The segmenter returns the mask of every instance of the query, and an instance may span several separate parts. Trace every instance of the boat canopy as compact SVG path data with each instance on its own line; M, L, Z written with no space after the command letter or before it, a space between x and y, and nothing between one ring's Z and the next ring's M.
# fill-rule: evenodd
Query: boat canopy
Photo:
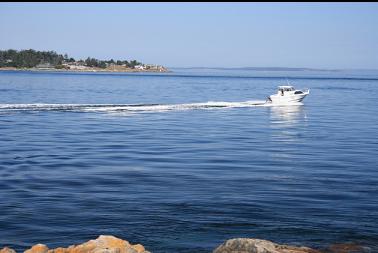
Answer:
M291 91L295 90L293 86L278 86L278 89L281 90L287 91Z

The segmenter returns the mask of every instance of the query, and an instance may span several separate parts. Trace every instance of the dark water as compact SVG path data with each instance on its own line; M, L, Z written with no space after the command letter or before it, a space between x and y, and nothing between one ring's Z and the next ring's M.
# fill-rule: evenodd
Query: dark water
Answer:
M226 239L241 237L261 238L283 243L320 247L339 242L353 242L368 246L378 253L378 72L267 72L191 70L179 70L169 74L89 74L0 72L0 246L10 246L20 251L38 243L46 243L49 247L66 246L83 242L103 234L111 234L136 243L142 243L151 252L209 252ZM289 77L295 86L311 88L311 93L305 100L303 106L273 107L246 106L245 101L266 99L284 80L285 75ZM230 102L235 103L214 103L209 101Z

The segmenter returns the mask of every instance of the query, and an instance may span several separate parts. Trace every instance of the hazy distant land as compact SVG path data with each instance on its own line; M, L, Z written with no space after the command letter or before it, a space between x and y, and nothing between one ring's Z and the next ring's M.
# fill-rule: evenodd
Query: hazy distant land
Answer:
M89 57L84 60L77 60L65 54L59 54L54 51L37 51L32 49L19 51L11 49L8 50L0 51L0 70L23 70L38 71L42 70L44 71L48 70L53 71L68 71L91 72L166 72L169 70L161 65L153 64L145 64L135 60L97 60L99 59Z
M331 72L341 71L338 69L326 69L308 68L304 68L284 67L184 67L181 69L200 69L227 70L242 70L261 71L333 71Z

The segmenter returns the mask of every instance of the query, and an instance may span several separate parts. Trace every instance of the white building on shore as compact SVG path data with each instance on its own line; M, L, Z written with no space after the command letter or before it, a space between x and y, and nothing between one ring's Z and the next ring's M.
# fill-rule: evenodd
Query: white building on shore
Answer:
M143 65L137 65L136 64L135 69L141 70L145 70L147 68Z

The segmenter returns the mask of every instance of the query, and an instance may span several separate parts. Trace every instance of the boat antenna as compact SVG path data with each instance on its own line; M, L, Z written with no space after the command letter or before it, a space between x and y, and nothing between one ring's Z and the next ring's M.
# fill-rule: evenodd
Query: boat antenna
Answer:
M287 77L286 76L287 85L290 85Z

